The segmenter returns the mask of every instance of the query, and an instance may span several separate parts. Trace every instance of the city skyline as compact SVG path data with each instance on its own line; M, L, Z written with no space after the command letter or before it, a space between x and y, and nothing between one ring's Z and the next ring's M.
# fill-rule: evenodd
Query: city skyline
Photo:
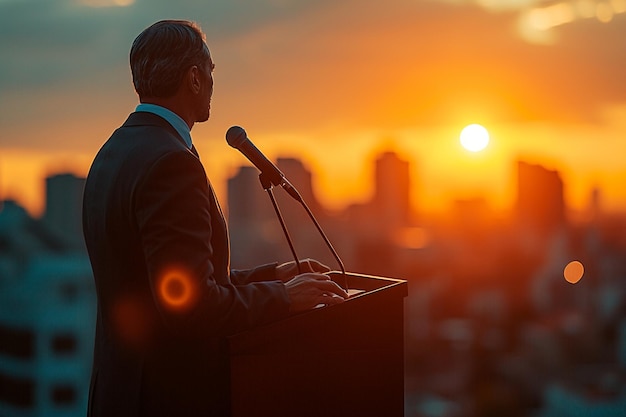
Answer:
M515 182L518 195L515 214L506 224L494 223L482 199L458 201L452 222L434 222L414 229L424 229L428 238L424 245L407 245L393 233L418 224L405 216L410 189L408 162L399 155L384 151L374 160L374 193L368 201L351 206L345 213L327 215L317 203L308 166L294 158L278 159L277 166L295 183L322 222L350 272L407 278L409 293L405 301L405 416L422 417L435 405L452 416L513 415L561 416L584 410L585 415L620 416L625 403L623 370L626 365L626 322L624 318L625 243L622 234L626 217L594 216L581 223L570 223L566 217L563 197L564 183L559 172L536 164L518 161ZM80 194L84 179L57 173L46 179L47 214L37 221L14 204L6 201L0 212L0 295L0 387L0 407L6 415L85 415L95 309L95 295L87 256L82 243ZM249 263L289 261L289 252L258 180L258 170L243 165L229 182L230 222L233 268ZM322 260L333 267L318 235L297 207L285 204L293 201L279 189L282 210L300 254ZM598 209L597 192L592 197L593 209ZM362 320L372 319L373 311L363 313Z
M480 199L490 211L505 216L515 211L519 190L516 184L517 171L520 163L541 167L558 175L563 181L563 195L566 212L575 217L584 216L594 204L601 210L607 213L626 213L626 206L623 208L607 205L602 187L594 183L589 184L583 199L573 206L567 196L568 181L561 171L552 164L544 164L522 159L512 161L508 170L508 177L504 179L507 197L498 203L489 197L489 193L486 189L474 188L470 192L454 194L448 193L434 210L427 200L428 191L425 191L414 160L407 159L406 155L391 147L379 147L377 153L372 153L359 172L366 172L367 180L361 180L367 184L360 194L352 194L353 199L343 198L340 204L330 203L320 188L320 175L315 169L316 164L308 162L306 158L300 158L296 156L279 156L276 163L292 160L307 167L310 177L310 183L306 185L315 196L315 204L319 204L323 210L339 213L349 210L352 205L365 203L375 198L377 184L375 168L380 159L389 154L406 162L406 171L411 183L405 185L410 188L409 206L412 211L428 216L438 216L451 214L458 202L463 201ZM45 215L45 204L46 182L51 178L57 176L71 175L81 178L86 178L86 172L82 174L70 169L64 169L59 165L58 169L42 173L39 202L36 206L23 201L0 189L0 200L13 200L28 211L31 216L38 218ZM208 176L223 204L227 207L229 196L236 191L230 189L229 183L242 168L250 168L252 172L258 173L258 169L243 159L239 165L234 165L227 171L229 175ZM0 176L2 173L2 163L0 159ZM225 180L216 182L215 177ZM296 185L294 179L288 178ZM392 181L392 176L386 179ZM254 184L260 189L260 184Z

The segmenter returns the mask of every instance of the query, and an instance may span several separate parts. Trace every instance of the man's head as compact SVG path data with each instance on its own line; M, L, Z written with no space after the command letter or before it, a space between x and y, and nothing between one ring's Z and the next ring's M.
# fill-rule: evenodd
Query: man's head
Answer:
M130 52L130 64L134 87L139 96L141 102L153 102L157 103L169 100L181 93L191 95L184 98L187 105L195 104L197 114L188 116L196 119L191 122L208 120L209 104L213 87L212 71L213 65L210 54L205 42L205 36L198 26L192 22L176 20L164 20L155 23L146 29L134 40Z

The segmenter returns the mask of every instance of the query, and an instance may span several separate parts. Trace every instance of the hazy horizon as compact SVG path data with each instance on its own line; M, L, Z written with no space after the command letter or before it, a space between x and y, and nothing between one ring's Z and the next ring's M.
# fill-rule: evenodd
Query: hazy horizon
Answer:
M296 156L315 172L315 188L322 203L334 209L366 199L371 191L371 161L377 152L391 148L411 163L418 202L428 210L441 210L454 199L482 195L498 209L511 204L515 160L523 160L562 172L568 206L583 209L594 186L601 189L607 210L626 210L626 169L621 157L626 151L626 85L620 77L626 65L626 0L597 1L589 0L562 1L516 0L497 2L462 0L323 1L269 0L247 3L222 0L209 3L193 0L177 2L129 0L0 0L0 52L5 59L0 62L0 198L16 198L34 214L42 210L43 178L50 173L68 171L84 176L97 149L137 105L128 67L128 51L135 36L156 19L181 18L197 21L205 32L216 66L212 118L191 131L211 180L223 200L225 181L245 159L225 144L224 133L233 124L244 126L253 140L269 157ZM471 123L484 124L492 139L486 150L470 154L457 141L462 128Z

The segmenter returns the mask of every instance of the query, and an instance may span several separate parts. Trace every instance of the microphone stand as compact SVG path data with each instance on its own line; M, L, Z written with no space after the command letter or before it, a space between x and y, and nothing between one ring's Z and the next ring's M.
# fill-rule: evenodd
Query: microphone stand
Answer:
M293 256L297 266L298 274L302 274L301 266L297 255L291 238L288 231L282 215L278 205L276 201L272 190L273 186L271 181L268 176L261 173L259 176L260 181L263 188L268 194L280 223Z
M290 184L289 184L291 192L287 193L302 205L319 232L333 256L339 265L344 281L344 290L348 291L348 286L346 273L344 264L338 255L336 251L319 224L319 223L304 200L294 187ZM302 274L301 266L292 241L279 208L272 191L273 186L270 178L262 172L258 175L263 188L268 194L276 213L297 266L298 274Z

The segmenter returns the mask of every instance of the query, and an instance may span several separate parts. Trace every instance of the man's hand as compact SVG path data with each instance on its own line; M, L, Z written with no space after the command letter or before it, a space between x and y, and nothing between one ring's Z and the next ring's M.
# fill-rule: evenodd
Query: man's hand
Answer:
M326 275L318 273L304 273L294 277L285 284L286 290L291 303L290 311L294 313L309 310L321 304L326 305L333 305L343 302L349 295Z
M290 261L277 266L276 269L276 277L283 282L286 282L295 277L299 273L295 261ZM330 268L323 264L313 259L308 258L299 260L302 274L309 272L318 273L325 273L330 271Z

